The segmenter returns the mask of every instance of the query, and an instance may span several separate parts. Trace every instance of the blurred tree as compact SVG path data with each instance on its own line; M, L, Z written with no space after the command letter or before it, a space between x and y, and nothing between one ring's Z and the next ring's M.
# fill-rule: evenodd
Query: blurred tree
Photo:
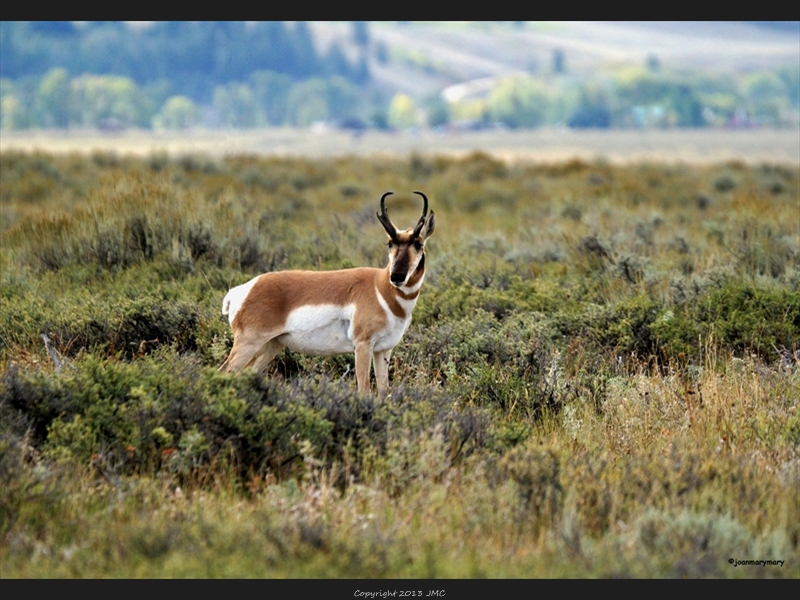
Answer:
M169 79L175 93L188 96L195 102L211 103L214 88L232 81L246 81L254 71L267 70L288 75L296 80L323 75L323 68L352 80L366 82L370 74L363 63L354 68L336 50L325 65L316 51L309 26L303 21L291 26L279 21L255 22L218 22L196 21L157 22L145 27L132 27L122 22L87 22L76 26L69 22L44 22L0 21L0 76L16 79L25 75L42 76L52 68L61 67L72 77L83 74L126 76L143 86L162 79Z
M9 78L4 78L0 77L0 100L8 95L13 95L14 91L14 81Z
M800 70L795 66L786 66L778 69L777 73L778 77L783 81L790 106L797 107L800 105Z
M417 125L416 108L414 101L410 96L402 93L398 93L393 96L388 109L387 120L390 127L401 129L408 128Z
M737 108L742 105L744 101L739 91L737 80L732 74L702 73L696 73L686 77L686 83L702 106L703 120L707 125L722 126L732 118Z
M380 90L372 90L369 95L367 106L368 122L374 127L381 130L387 130L389 127L387 109L389 101Z
M289 76L271 71L256 71L251 75L250 80L254 95L257 108L260 114L260 125L283 125L287 119L287 99L292 83Z
M465 99L449 104L448 109L449 117L451 122L463 124L482 124L488 122L490 115L486 100L478 98L476 99Z
M115 119L123 126L137 125L142 126L150 126L151 115L147 112L148 103L141 91L129 77L83 75L71 81L71 122L84 127L98 127L103 120Z
M336 76L326 80L326 96L329 114L329 118L336 120L342 120L347 118L356 116L359 109L359 102L360 92L358 87L348 82L345 78Z
M756 102L783 97L786 92L784 83L778 75L772 72L762 71L760 72L752 73L745 76L742 81L742 85L746 96L749 100Z
M493 121L502 123L512 128L520 128L537 127L543 123L546 107L548 100L546 90L542 84L528 77L509 77L503 79L492 91L488 100L488 107L490 116Z
M580 128L608 128L611 124L611 114L610 103L607 96L599 86L587 85L582 87L579 104L573 113L569 118L568 123L569 127Z
M0 97L0 126L2 129L11 130L23 129L27 127L27 121L25 113L21 108L20 103L13 94L8 94Z
M172 96L166 101L157 115L153 118L153 126L157 129L186 129L194 126L198 123L200 115L198 108L190 99L184 96Z
M774 72L758 72L746 75L741 83L748 102L748 107L753 119L763 124L776 124L781 122L781 112L789 106L789 100L784 81Z
M648 71L646 67L630 67L621 70L614 79L617 93L623 104L631 106L652 104L664 101L668 95L672 85L665 76L659 75Z
M167 79L162 78L146 84L142 87L142 92L147 100L148 104L151 109L151 113L156 111L159 107L163 107L164 103L171 97L176 95L171 81Z
M19 109L18 105L19 103L14 94L14 83L11 79L0 77L0 128L5 129L16 129L16 116Z
M705 120L703 114L703 106L691 89L686 85L676 85L670 95L668 106L675 112L677 120L676 125L683 127L701 127L705 125Z
M427 122L428 126L433 128L447 125L449 121L449 114L447 102L438 93L427 100L425 105L427 116Z
M336 76L329 79L315 78L295 84L290 90L287 98L288 120L293 125L304 127L316 122L332 120L341 121L358 115L360 108L359 98L360 94L358 87L352 84L342 77Z
M174 21L133 27L121 22L46 22L0 21L0 76L14 81L13 99L6 102L7 126L36 127L96 126L98 118L110 118L147 127L171 96L185 96L198 106L213 105L215 90L237 82L250 90L254 107L248 114L246 94L226 100L231 107L227 120L259 126L323 119L339 119L372 113L374 123L388 124L389 97L381 107L362 99L366 92L350 86L369 83L369 59L390 62L389 49L369 37L368 22L350 22L348 41L333 45L324 58L316 51L311 28L307 23ZM762 123L797 123L800 119L800 72L794 64L769 72L721 75L707 72L669 73L652 53L641 66L624 69L612 77L614 88L604 90L603 103L585 92L576 77L549 77L546 92L531 103L524 90L497 90L491 99L477 98L444 107L425 104L427 122L442 123L444 119L482 122L492 118L515 128L545 123L569 123L573 126L629 125L633 124L696 127L706 124L721 125L744 113ZM107 81L92 88L96 104L69 108L73 92L87 95L89 80L73 85L88 73L96 77L113 76L133 82L135 91L124 91ZM327 77L325 84L311 84L325 90L319 99L312 100L308 89L295 92L304 106L290 112L287 106L290 89L305 79ZM438 67L427 55L412 48L395 49L391 57L436 74ZM554 49L552 55L552 72L567 72L563 50ZM342 78L348 85L332 81L333 75ZM255 73L272 73L268 81ZM117 116L97 117L98 111ZM100 100L104 93L115 101ZM64 93L65 83L69 83L70 93Z
M327 87L325 81L319 78L313 78L295 85L290 89L287 100L289 121L292 125L306 127L315 122L326 121L329 117L327 98Z
M70 84L68 75L66 70L62 68L56 68L48 72L41 81L38 89L36 106L38 115L38 121L41 126L51 128L66 129L69 125L70 105Z
M225 86L219 86L214 89L213 108L218 118L220 125L225 127L242 128L254 127L257 122L257 111L255 97L249 86L239 83L231 83Z
M0 79L3 83L0 98L2 102L2 127L8 129L24 129L40 126L36 119L36 112L34 108L38 90L38 80L34 77L22 77L13 82L9 79Z

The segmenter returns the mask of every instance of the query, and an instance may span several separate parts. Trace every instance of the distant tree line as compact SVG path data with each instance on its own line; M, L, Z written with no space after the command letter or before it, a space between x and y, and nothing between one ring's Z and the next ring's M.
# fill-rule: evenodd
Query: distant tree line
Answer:
M48 21L34 22L4 21L0 24L0 77L16 80L26 76L41 77L53 67L63 67L71 78L87 73L127 77L140 86L162 85L167 81L176 95L184 95L199 103L209 103L215 88L233 81L243 81L256 71L271 71L299 80L315 77L339 76L355 84L365 83L370 78L364 59L353 64L346 60L340 47L334 44L324 56L316 50L308 23L298 22L291 26L279 21L246 22L236 21L159 21L147 26L132 27L122 22L89 22L80 25L67 21ZM363 39L368 36L364 23L354 26L356 35Z
M657 60L650 58L645 66L624 68L612 75L580 80L555 72L546 76L520 75L499 79L488 93L447 103L435 98L428 103L429 124L435 126L458 124L477 126L501 125L510 128L538 127L544 125L562 125L576 128L647 127L764 126L798 125L800 118L800 73L796 67L787 66L771 71L762 71L739 75L704 73L673 73L661 68Z
M159 22L136 28L120 22L0 22L0 27L0 125L5 129L115 127L158 128L304 126L323 121L358 127L486 127L531 128L548 124L581 128L797 125L800 120L800 75L796 66L745 74L675 73L663 68L656 56L649 57L643 65L592 78L578 78L570 73L568 57L561 49L553 52L551 72L500 78L487 90L452 101L437 95L423 100L400 93L384 98L369 91L368 47L380 63L409 61L408 52L389 52L378 44L371 44L367 22L352 22L350 36L358 58L349 61L340 46L334 43L324 55L316 49L307 23L257 22ZM412 57L423 69L430 66L430 58L420 52Z
M91 22L79 26L71 22L4 22L0 23L0 106L3 128L124 126L179 128L198 124L229 127L307 125L314 121L343 120L361 111L361 87L370 80L364 52L351 64L336 43L323 56L316 51L308 24L301 22L289 26L281 22L158 22L138 29L119 22ZM352 23L353 39L357 46L366 46L369 33L365 22Z
M130 127L165 129L181 129L195 126L245 128L288 125L305 127L319 121L346 123L348 119L360 121L358 116L363 102L361 88L340 76L316 77L294 82L289 76L271 71L256 71L244 80L215 86L208 105L201 105L188 96L168 93L168 88L140 86L129 77L110 75L81 75L71 79L64 68L54 68L40 78L26 77L18 80L0 79L0 125L5 129L51 128L59 129L76 128L116 129Z

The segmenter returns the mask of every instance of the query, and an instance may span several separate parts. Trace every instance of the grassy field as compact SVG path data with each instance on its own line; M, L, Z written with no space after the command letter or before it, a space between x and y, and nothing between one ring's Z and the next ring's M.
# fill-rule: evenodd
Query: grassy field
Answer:
M561 162L576 158L586 161L604 160L613 164L627 164L647 161L706 165L736 160L752 165L767 163L800 165L800 129L782 129L717 130L713 129L659 130L609 130L542 129L522 131L478 131L398 133L370 131L360 136L332 129L286 129L255 130L195 130L183 132L159 132L131 130L115 134L104 134L92 131L61 132L38 130L16 132L4 131L0 141L0 151L40 151L59 154L105 152L144 157L163 152L173 156L184 154L204 154L216 158L236 154L304 158L367 157L376 155L403 158L413 153L425 156L464 156L477 149L509 162Z
M743 153L729 160L720 148L699 160L627 154L621 159L572 156L561 159L462 151L368 153L327 151L307 157L241 148L185 153L185 147L80 151L47 145L52 152L17 150L4 132L0 176L0 577L519 578L571 577L790 578L800 577L800 184L796 148L763 142L774 154ZM220 304L228 288L265 271L292 268L327 269L385 265L385 235L375 216L379 196L390 189L393 221L412 224L420 212L413 189L427 192L438 221L427 247L428 272L410 329L394 351L388 399L356 394L351 355L324 359L283 352L262 381L251 373L224 375L216 371L233 342ZM596 152L615 157L608 140ZM777 132L746 132L782 140Z

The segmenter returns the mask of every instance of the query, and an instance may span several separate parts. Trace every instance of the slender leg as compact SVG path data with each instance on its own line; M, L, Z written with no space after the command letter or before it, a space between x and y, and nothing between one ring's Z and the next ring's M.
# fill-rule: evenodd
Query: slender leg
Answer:
M355 354L355 366L357 383L359 393L368 394L370 390L370 367L372 360L372 347L370 343L366 342L356 343Z
M373 362L377 385L377 392L379 397L382 398L386 396L389 386L389 381L388 377L389 365L392 349L373 353Z
M274 358L283 350L284 346L275 339L273 339L263 346L262 353L252 359L252 365L255 369L259 377L265 375L269 365Z

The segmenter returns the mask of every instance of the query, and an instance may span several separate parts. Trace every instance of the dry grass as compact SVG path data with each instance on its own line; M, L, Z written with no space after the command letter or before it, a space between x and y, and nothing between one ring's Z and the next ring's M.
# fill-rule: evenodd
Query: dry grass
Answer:
M3 577L168 577L499 578L572 577L796 578L800 555L800 395L798 269L800 224L794 220L799 179L793 162L750 166L743 160L710 166L579 162L506 165L485 155L301 160L240 156L220 160L147 154L145 158L5 153L0 190L4 209L0 256L0 563ZM404 223L419 214L407 190L426 190L441 222L429 246L430 270L411 327L394 353L389 401L356 395L350 357L323 359L284 353L264 384L250 374L222 375L215 371L230 347L230 328L218 308L227 287L266 269L377 265L385 261L374 190L398 190L395 218ZM44 330L72 366L56 370L40 340ZM730 560L784 560L783 565L731 567Z
M316 131L283 129L225 131L207 130L165 133L131 130L117 134L102 134L92 131L57 132L49 131L4 132L0 141L0 151L17 150L62 153L76 152L87 154L99 151L144 156L166 151L169 155L200 153L216 156L239 154L254 154L263 156L326 157L386 155L400 157L410 154L463 156L475 150L483 151L509 161L557 162L577 158L584 160L602 159L614 165L647 161L692 164L708 164L736 160L751 164L765 163L800 164L800 130L755 129L751 130L644 130L588 131L545 129L531 131L475 132L445 132L393 133L371 131L358 138L349 133L333 130Z

